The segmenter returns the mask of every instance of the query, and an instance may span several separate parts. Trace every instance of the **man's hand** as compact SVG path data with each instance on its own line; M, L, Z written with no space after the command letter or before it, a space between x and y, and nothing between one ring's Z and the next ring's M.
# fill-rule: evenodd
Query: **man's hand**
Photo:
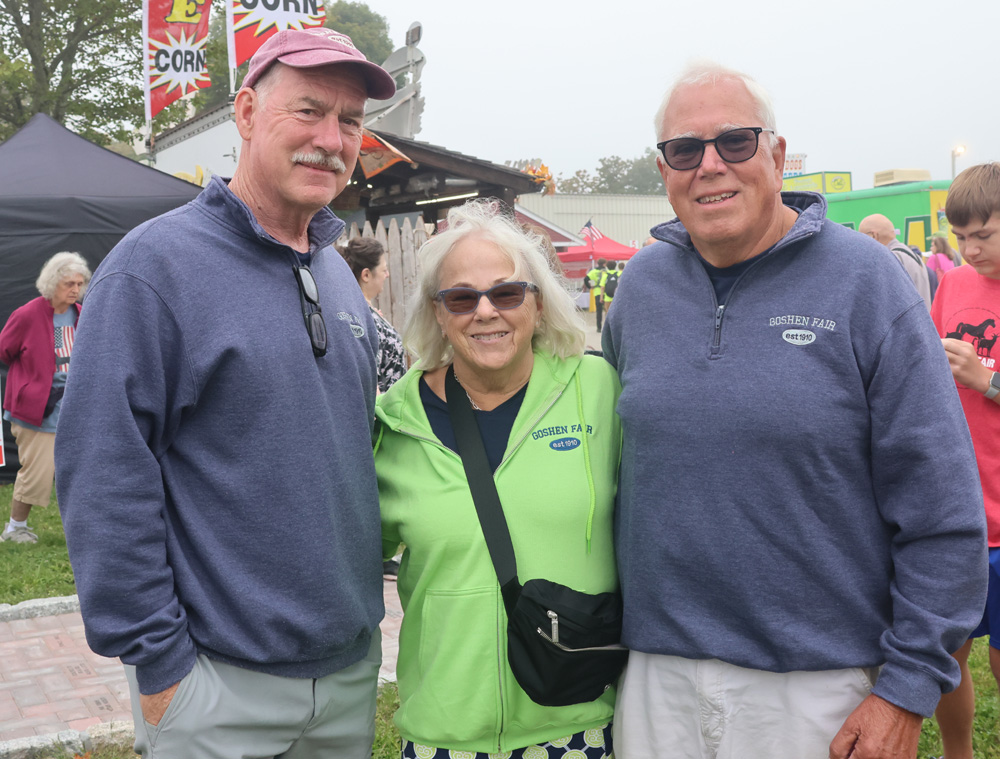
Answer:
M943 338L942 343L948 359L955 380L965 387L984 394L989 388L990 380L993 372L985 367L980 360L973 345L965 340Z
M922 716L903 709L871 693L851 714L831 743L829 755L831 759L915 759L923 720Z
M155 694L146 695L140 694L139 698L141 710L145 721L154 726L157 726L168 708L178 687L179 683L175 684L160 692Z

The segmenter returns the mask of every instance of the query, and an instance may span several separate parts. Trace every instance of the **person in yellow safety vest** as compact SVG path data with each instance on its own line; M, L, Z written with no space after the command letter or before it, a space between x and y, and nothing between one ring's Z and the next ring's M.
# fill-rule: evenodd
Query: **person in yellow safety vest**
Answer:
M607 278L603 289L603 293L605 306L605 314L609 311L619 283L625 267L625 261L619 261L617 267L612 263L609 268Z
M603 319L604 307L604 287L606 283L608 275L606 258L599 258L596 263L596 267L587 272L584 282L585 288L591 291L596 311L596 324L598 333L601 332Z

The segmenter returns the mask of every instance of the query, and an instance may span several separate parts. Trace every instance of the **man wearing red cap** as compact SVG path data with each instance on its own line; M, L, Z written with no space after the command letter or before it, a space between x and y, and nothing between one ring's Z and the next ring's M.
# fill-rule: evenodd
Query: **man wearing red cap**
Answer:
M332 245L345 226L326 206L348 185L359 154L366 98L391 98L395 88L389 73L365 59L346 36L325 28L275 33L257 52L235 101L235 118L243 143L233 179L215 177L196 200L135 229L111 252L94 276L73 356L81 369L65 396L56 453L58 493L89 643L95 651L124 661L132 697L137 753L158 757L366 757L370 756L379 663L382 604L379 513L370 441L376 385L377 332L352 273Z

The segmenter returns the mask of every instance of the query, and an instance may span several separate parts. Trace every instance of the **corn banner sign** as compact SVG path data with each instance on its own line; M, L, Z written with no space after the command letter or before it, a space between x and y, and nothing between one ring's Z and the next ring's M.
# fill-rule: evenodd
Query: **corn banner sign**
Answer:
M322 26L327 16L321 0L226 0L229 66L231 71L250 59L260 46L275 33L287 29L301 29Z
M208 39L210 0L143 0L144 81L146 118L147 123L164 108L183 96L209 86L206 45Z

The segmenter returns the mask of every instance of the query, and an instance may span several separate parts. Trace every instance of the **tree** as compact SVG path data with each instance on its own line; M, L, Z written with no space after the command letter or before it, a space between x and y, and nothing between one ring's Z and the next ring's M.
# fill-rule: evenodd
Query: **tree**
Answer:
M339 0L333 3L326 2L326 26L348 35L357 47L369 60L378 64L383 63L393 51L394 47L389 37L389 29L387 19L373 11L363 2L351 2L347 0Z
M141 0L0 0L0 141L7 138L40 111L98 144L132 140L144 121L142 75ZM224 103L229 93L228 55L226 45L224 0L212 0L212 19L207 54L212 86L196 94L193 101L185 98L165 108L154 120L154 131L164 130L186 117L189 103L198 111ZM363 3L339 1L327 7L327 25L347 33L370 60L380 63L393 51L386 20Z
M600 159L595 175L581 169L568 178L558 177L558 192L566 193L645 194L661 194L663 190L662 181L656 165L656 152L651 148L647 148L641 156L633 159L625 159L614 155Z
M0 0L0 138L4 139L22 126L37 112L46 113L60 123L71 125L80 134L96 141L123 140L130 136L129 124L136 124L142 121L141 54L141 0Z
M6 139L40 111L94 142L105 145L115 141L128 141L137 136L136 127L144 122L142 75L141 0L0 0L0 140ZM163 110L154 121L161 130L183 118L185 104L176 103Z
M564 178L561 174L557 179L557 191L560 193L573 194L583 194L595 192L596 182L595 178L586 170L577 170L572 177Z
M647 147L642 155L632 160L623 178L622 187L622 192L626 194L647 194L658 195L664 193L664 188L661 176L656 161L657 152L652 148Z

